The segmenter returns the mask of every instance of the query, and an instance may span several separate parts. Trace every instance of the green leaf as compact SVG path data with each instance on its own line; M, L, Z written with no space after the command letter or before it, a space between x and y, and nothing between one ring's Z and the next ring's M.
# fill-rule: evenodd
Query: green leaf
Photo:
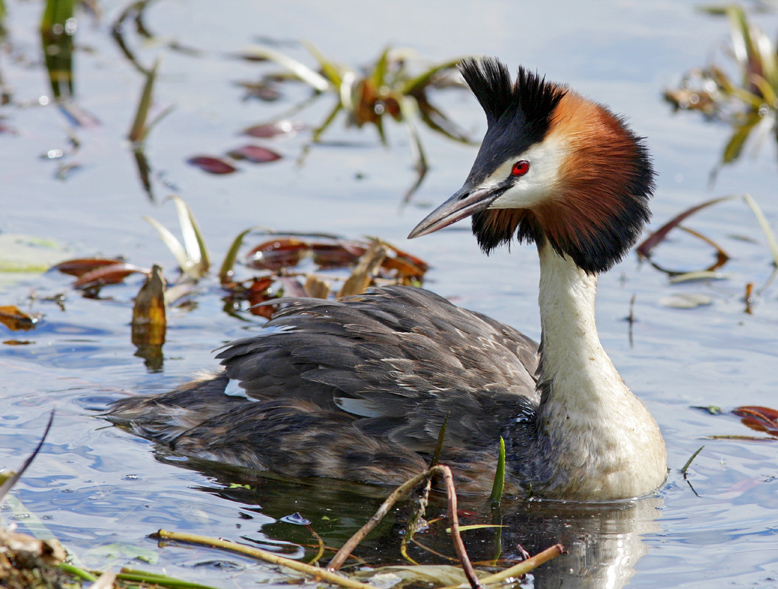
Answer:
M769 248L773 257L774 264L778 267L778 242L767 219L761 209L753 198L748 194L744 194L743 198L751 209L755 216L759 225L763 232L768 243Z
M322 125L315 129L312 134L312 143L317 143L321 136L332 123L337 115L343 107L341 102L339 101L332 110L322 124Z
M139 143L143 141L148 134L149 128L146 123L152 100L154 83L156 79L157 72L160 62L159 56L155 61L154 65L146 77L146 79L134 120L131 127L128 137L133 143Z
M343 76L337 66L333 62L329 60L312 44L306 41L302 41L303 46L307 49L312 56L316 59L320 66L324 75L330 82L336 88L340 86L343 80Z
M141 217L154 227L162 240L171 252L183 271L188 266L189 260L185 249L174 235L169 230L156 220L148 216Z
M504 439L500 436L500 445L498 461L491 493L489 501L492 506L498 506L501 502L504 487L505 475L505 446Z
M689 467L693 461L697 456L703 449L705 446L703 445L695 451L687 461L683 467L682 466L681 472L685 477L686 475Z
M307 66L296 60L272 49L264 47L254 46L247 49L247 52L259 57L272 61L283 67L293 74L293 75L319 92L326 92L332 88L331 83L324 77Z
M505 525L485 524L474 524L472 525L459 526L459 531L461 532L482 529L496 529L509 527ZM451 529L447 528L445 532L451 534Z
M437 65L429 69L416 77L406 81L403 85L402 92L404 94L411 94L422 91L430 84L436 74L443 70L455 68L463 58L456 58Z
M44 31L49 31L53 25L58 24L64 26L67 20L74 16L75 0L47 0L41 23L41 29Z
M390 51L390 47L386 47L380 56L373 69L371 79L376 89L379 89L387 84L386 79L387 68Z
M763 31L755 28L752 32L753 42L760 60L762 68L762 75L773 90L773 94L778 94L778 52L776 47ZM778 108L778 104L772 101L768 101L773 108Z
M754 48L751 38L749 26L745 13L741 7L737 5L728 5L725 10L730 26L730 32L735 58L741 67L743 75L743 86L748 86L748 76L751 70L751 59L754 53Z
M244 237L255 228L251 227L243 231L236 236L231 245L219 270L219 276L221 284L228 283Z
M208 253L204 238L197 222L190 208L182 198L176 195L172 195L168 197L174 201L177 211L184 241L184 245L192 272L186 272L196 278L201 278L207 273L210 266L210 262Z
M751 132L761 119L758 113L756 112L749 115L745 122L737 126L733 134L725 147L722 157L722 163L726 164L736 161L740 156L743 148Z
M420 173L425 173L428 169L427 158L418 132L414 123L418 110L416 100L409 96L403 96L398 101L403 122L404 122L411 138L411 146L414 152L414 158L416 161L416 170Z
M752 82L757 87L765 102L774 108L778 108L778 96L776 96L776 89L763 77L757 74L753 74L751 77Z
M432 458L429 465L429 469L435 466L439 463L440 458L444 445L445 438L447 427L448 413L442 423L440 428L436 445Z

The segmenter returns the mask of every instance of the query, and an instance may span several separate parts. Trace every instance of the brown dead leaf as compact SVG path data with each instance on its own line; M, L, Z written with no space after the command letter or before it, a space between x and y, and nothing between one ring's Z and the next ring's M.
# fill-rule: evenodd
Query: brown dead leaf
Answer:
M0 322L12 331L28 331L35 328L38 318L25 313L21 311L15 306L0 306Z
M328 297L330 290L330 284L326 281L320 279L312 274L308 274L304 287L308 297L324 299Z
M733 413L741 418L742 423L753 430L765 432L773 436L778 437L778 410L760 406L741 406L732 411Z
M144 269L128 263L121 262L113 264L99 267L94 270L84 273L80 277L73 285L74 288L81 289L89 289L98 288L107 285L121 283L129 274L138 273L148 274L149 270Z
M120 259L83 258L85 259L75 259L62 262L51 267L50 270L55 270L68 275L79 277L87 273L102 267L111 265L124 263L124 260Z
M357 265L354 269L351 275L346 281L337 296L340 298L363 293L371 283L373 278L383 262L387 254L386 248L379 241L374 241L370 247L360 259Z
M309 245L304 241L294 238L278 238L264 242L251 250L246 255L246 264L252 268L270 270L276 271L282 268L295 267L309 250Z
M135 300L132 319L132 341L134 345L139 346L146 345L161 346L165 343L166 325L165 290L165 283L162 273L162 269L154 264L150 275L141 288Z

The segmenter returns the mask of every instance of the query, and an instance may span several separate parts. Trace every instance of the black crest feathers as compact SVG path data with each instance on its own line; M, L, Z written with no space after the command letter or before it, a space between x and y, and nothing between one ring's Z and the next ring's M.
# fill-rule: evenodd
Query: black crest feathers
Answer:
M534 144L544 143L552 133L567 149L565 160L560 165L560 177L549 189L548 198L537 199L527 208L486 208L472 215L472 229L482 249L487 254L500 245L510 244L512 240L550 244L561 256L569 255L579 267L590 273L605 271L622 258L638 237L649 216L648 200L653 191L653 167L643 140L632 132L621 119L603 106L592 102L520 66L514 82L506 65L493 58L462 60L460 71L487 115L488 128L465 185L472 188L487 186L492 200L523 180L508 176L497 181L493 174L507 163L517 162Z
M522 116L523 122L532 126L541 128L544 132L548 127L550 116L565 93L564 89L546 82L544 78L520 66L515 84L512 80L507 65L494 58L485 57L480 59L466 58L460 64L460 70L465 80L484 110L490 127L507 114L515 117L518 111Z

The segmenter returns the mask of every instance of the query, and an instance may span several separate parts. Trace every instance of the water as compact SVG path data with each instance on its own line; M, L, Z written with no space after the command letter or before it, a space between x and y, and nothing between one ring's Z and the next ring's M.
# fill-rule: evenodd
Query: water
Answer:
M140 267L161 262L171 275L176 263L142 215L176 227L174 207L161 201L172 191L184 197L198 217L217 263L236 234L252 224L297 231L331 231L351 237L377 234L434 264L426 285L462 305L482 311L538 337L536 253L524 246L483 259L465 226L409 243L403 238L425 213L459 187L476 151L421 132L433 168L409 207L400 208L400 197L412 181L412 156L404 129L388 125L391 150L380 147L371 129L345 130L337 123L325 137L357 145L315 147L302 168L294 164L305 137L267 144L288 157L266 166L241 165L240 174L210 177L184 163L191 155L222 153L245 142L237 132L274 116L304 94L301 88L286 87L287 99L276 104L242 100L236 81L255 79L268 68L228 57L259 37L310 40L329 56L350 64L367 63L388 44L411 47L434 62L469 53L489 54L536 69L621 112L648 141L659 171L653 227L685 208L716 195L750 192L777 227L775 145L765 144L758 155L721 171L712 190L707 183L730 131L689 114L672 115L660 92L727 38L726 22L699 15L691 2L522 3L494 1L469 5L447 2L325 5L317 2L245 3L158 1L146 11L146 26L160 37L202 50L197 58L128 36L131 47L146 67L162 55L154 109L176 108L152 133L145 150L152 167L153 203L143 191L126 138L143 78L110 41L110 24L125 5L105 1L101 23L80 15L75 72L78 104L100 120L100 126L73 129L81 147L59 162L39 159L49 149L69 149L67 121L55 107L32 106L49 91L36 36L39 4L7 1L11 51L0 56L0 71L15 100L0 111L17 134L0 134L0 232L48 238L58 244L54 256L124 255ZM36 518L89 566L150 568L220 586L250 586L284 579L262 564L199 548L158 546L148 535L162 527L245 541L298 557L314 542L307 529L281 519L299 512L330 545L340 545L373 511L385 490L319 482L284 482L243 473L220 472L155 452L153 445L93 418L94 412L122 395L168 390L198 370L215 367L210 350L258 327L224 314L216 281L204 281L192 307L171 309L162 370L148 370L130 342L128 325L139 278L103 290L101 300L84 299L68 289L70 279L55 275L3 276L0 303L27 307L31 287L42 297L66 291L65 311L42 299L30 306L44 317L34 332L12 333L0 326L1 339L28 339L30 345L0 347L0 464L15 468L35 446L51 409L57 409L56 423L41 453L14 492L20 503L1 512L5 519L33 527ZM776 289L767 289L749 316L741 299L747 282L762 284L771 271L769 254L752 215L742 203L732 202L709 210L688 223L720 243L734 258L724 269L728 280L670 285L665 275L630 257L602 278L598 298L598 320L603 343L622 375L658 419L668 446L671 476L656 498L626 506L505 505L502 553L514 557L519 543L532 553L561 540L573 553L546 565L526 585L616 587L772 586L778 575L775 540L778 511L775 443L705 439L710 435L750 434L734 417L708 415L693 406L776 405ZM436 92L434 101L476 136L483 132L482 115L467 92ZM360 549L362 558L395 559L404 512L399 511ZM657 253L670 266L695 267L713 258L693 241L677 235ZM678 292L709 295L712 305L691 310L668 308L659 301ZM493 530L466 537L475 557L490 558L496 549ZM323 119L331 105L325 98L299 116L312 125ZM435 528L420 541L449 551L445 534ZM473 523L491 521L492 515L466 501ZM81 166L63 181L54 176L60 162ZM703 443L686 479L678 470ZM758 20L772 35L778 20L767 14ZM631 340L626 320L633 295L635 318ZM303 50L283 47L301 60L312 63Z

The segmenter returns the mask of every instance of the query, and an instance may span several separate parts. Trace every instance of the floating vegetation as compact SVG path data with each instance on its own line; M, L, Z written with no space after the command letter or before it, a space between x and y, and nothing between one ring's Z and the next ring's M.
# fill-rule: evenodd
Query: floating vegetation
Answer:
M678 88L665 90L664 98L677 109L699 111L710 119L724 121L732 126L733 132L723 151L721 160L723 164L732 163L739 158L747 141L752 134L756 136L757 146L770 132L778 139L778 51L772 40L758 27L750 22L742 7L733 4L724 6L710 6L700 9L711 15L726 16L730 26L730 43L726 52L729 65L735 69L734 73L728 74L723 67L714 61L708 66L693 69L684 75ZM715 179L716 168L712 173Z
M742 418L740 419L743 424L756 431L765 432L774 437L778 437L778 410L760 406L743 406L735 409L732 413Z
M281 556L276 553L219 539L169 531L161 529L153 537L163 540L199 544L245 555L287 568L311 578L349 589L373 589L385 585L385 581L391 581L393 586L398 583L431 586L458 586L466 583L473 589L522 577L544 563L564 553L565 549L561 544L557 544L537 554L494 574L476 571L471 562L460 534L465 529L459 525L456 492L451 471L446 465L436 465L405 482L388 497L363 527L354 534L338 551L326 567L315 566ZM392 507L413 489L423 483L428 482L434 477L441 478L445 487L448 504L449 533L461 567L419 565L398 567L386 567L359 571L353 576L346 576L338 572L364 538L389 514ZM374 581L374 585L361 580Z
M187 159L187 163L202 170L203 171L215 175L221 175L230 174L239 170L229 162L219 157L202 155L198 155Z
M205 276L210 268L210 257L200 228L190 208L182 198L174 195L169 198L175 203L184 242L183 246L173 234L153 218L146 216L142 217L156 229L160 237L176 259L182 272L192 279L197 280Z
M309 564L244 544L191 534L159 530L150 537L166 541L159 546L164 547L172 542L203 545L220 550L253 558L294 571L293 575L352 589L373 589L386 586L387 581L405 586L409 583L435 587L468 584L473 589L522 577L539 566L566 552L562 544L556 544L531 557L526 555L519 559L498 561L503 570L497 570L498 562L480 563L486 570L475 570L461 535L464 531L496 526L460 526L458 500L451 470L447 466L438 464L411 478L394 490L383 502L372 517L338 549L329 548L308 520L297 514L282 519L288 523L305 526L317 540L319 549L313 563ZM362 567L358 571L344 574L341 570L357 547L392 511L396 504L414 490L424 486L421 516L424 516L433 478L441 482L445 492L449 527L446 531L461 567L442 565L387 566L378 568ZM0 584L9 587L82 587L85 581L90 587L173 587L197 589L211 589L205 585L174 578L163 574L124 568L119 572L98 572L85 569L78 564L78 558L71 552L66 563L66 551L56 539L40 540L26 535L0 529ZM52 412L41 440L16 474L7 475L0 486L0 502L21 477L41 449L52 425L54 413ZM326 567L314 565L328 549L336 552Z
M102 287L122 283L126 277L132 274L149 274L149 270L134 265L120 259L107 259L96 258L92 259L73 259L54 265L51 270L78 277L72 286L76 289L81 290L89 297L96 297Z
M280 160L283 156L276 152L264 147L250 144L230 150L226 155L236 161L244 161L256 164L267 163ZM215 175L221 175L236 173L239 169L229 161L219 156L201 155L188 158L187 163L207 173Z
M145 142L151 130L159 121L173 110L172 104L149 121L149 115L153 99L153 91L160 62L158 58L151 69L147 71L141 70L145 78L144 84L133 121L127 138L132 142L133 152L141 183L150 200L154 200L150 178L151 168L145 155Z
M244 256L244 266L262 272L259 276L240 281L234 278L233 268L226 261L235 261L240 244L249 230L238 236L220 272L222 285L230 291L228 301L232 304L248 301L252 313L268 317L275 311L275 307L266 305L279 296L301 296L326 298L333 294L338 297L360 294L373 285L401 284L406 285L420 285L428 268L425 262L382 240L376 238L365 240L347 240L333 235L276 233L269 230L261 230L266 240L250 249ZM341 283L340 289L333 290L333 283Z
M252 314L268 317L275 311L275 306L268 304L278 297L343 297L361 293L370 286L391 284L420 285L429 267L426 262L378 238L351 240L328 234L281 233L265 228L250 228L238 233L219 268L218 279L225 292L225 310L232 315L243 302L248 303ZM163 292L165 303L169 305L193 291L193 284L209 276L211 261L205 239L194 215L184 200L175 195L170 197L176 205L183 242L154 218L144 217L155 229L176 260L182 275L171 288L160 288L164 281L161 268L145 269L118 258L85 258L69 260L55 265L51 269L76 277L73 287L84 292L85 296L96 297L104 286L118 284L131 274L146 274L148 283L157 282L156 293ZM139 345L151 344L161 346L164 341L164 310L152 301L143 303L143 312L138 319L133 319L133 342ZM247 250L242 259L242 265L251 275L237 277L235 268L245 239L251 232L263 236L262 241ZM151 332L135 335L136 324ZM136 313L143 295L144 285L136 302Z
M470 144L471 140L448 116L430 102L428 90L432 88L462 87L456 74L457 58L425 69L419 73L412 73L413 53L406 49L386 48L373 63L361 69L341 65L327 57L311 44L303 44L317 62L316 70L272 48L256 46L249 48L242 57L247 59L271 61L283 67L289 75L268 75L259 83L263 87L269 87L273 81L299 80L312 88L314 96L293 107L291 112L297 112L307 107L320 96L328 95L336 97L335 104L321 123L313 129L310 143L303 150L302 161L311 144L320 143L324 134L341 112L346 115L347 124L360 128L368 124L375 128L383 145L388 143L384 127L386 116L405 126L410 137L417 176L416 180L406 193L406 201L420 185L428 169L427 157L416 124L418 119L430 129L455 141ZM256 136L257 130L271 125L259 125L243 132ZM285 119L288 113L279 118Z
M133 52L126 40L125 25L129 22L134 23L134 32L146 43L153 42L163 45L171 50L188 55L195 56L200 55L200 50L184 46L173 39L162 39L150 32L145 23L145 10L156 0L138 0L129 3L112 24L112 35L120 50L125 56L142 74L146 75L150 74L150 69L142 65Z
M740 406L729 412L722 411L720 407L716 406L706 407L692 407L706 412L711 415L734 415L741 418L741 423L754 431L767 433L769 437L759 436L750 436L737 434L731 435L713 435L707 437L710 439L723 439L761 442L775 440L778 438L778 410L772 408L761 406ZM690 463L694 458L699 451L689 461Z
M668 274L671 282L675 284L692 280L724 278L718 271L729 261L730 257L716 242L695 230L682 226L681 223L694 214L711 206L732 200L741 199L747 204L753 213L763 233L772 258L774 268L770 276L759 289L754 290L752 282L746 285L746 312L752 313L753 296L761 294L772 283L778 272L778 242L767 219L754 199L749 194L726 196L709 200L694 206L680 213L651 234L638 246L637 251L639 258L647 260L657 269ZM705 268L692 271L684 271L669 269L658 264L653 258L654 249L663 242L669 233L676 228L683 230L714 248L716 252L716 260ZM681 308L691 308L711 303L710 298L704 296L693 301L688 297L676 297L664 303L670 306Z
M165 284L161 267L154 265L151 271L136 297L133 309L131 325L131 338L138 351L136 355L145 358L147 367L152 370L161 369L163 360L162 347L165 341L166 329L166 321Z
M276 161L282 158L280 154L264 147L249 144L229 151L227 155L236 160L244 160L253 163L266 163Z
M39 317L26 313L20 310L16 306L10 305L8 306L0 306L0 323L12 331L28 331L34 329L39 319Z

